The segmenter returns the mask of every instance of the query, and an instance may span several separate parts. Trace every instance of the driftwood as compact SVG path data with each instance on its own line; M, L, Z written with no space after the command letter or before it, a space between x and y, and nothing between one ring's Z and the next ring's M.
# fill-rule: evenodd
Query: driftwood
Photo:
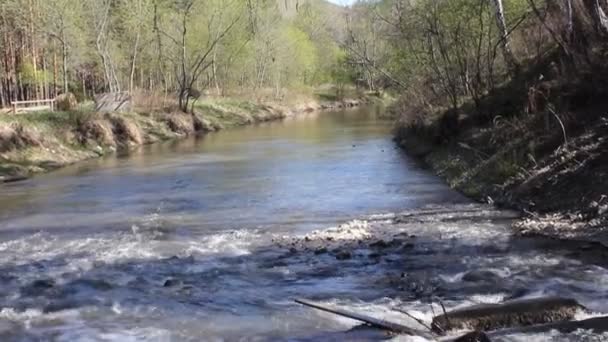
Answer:
M310 301L302 299L296 299L295 302L316 309L365 323L371 326L397 333L424 337L428 339L434 340L433 336L427 332L415 329L396 323L371 317L366 315L352 312L342 309L334 308Z
M466 329L482 331L490 331L499 329L530 326L562 321L569 321L573 319L576 312L585 308L572 299L551 297L549 298L543 298L527 299L511 301L499 304L487 304L470 307L445 313L433 319L432 327L434 332L439 333L445 331L459 329Z
M442 323L445 330L456 329L470 329L475 331L444 341L461 342L488 342L493 338L515 334L535 334L556 331L563 333L571 333L578 330L587 330L598 334L608 332L608 316L599 317L578 321L571 321L577 310L587 310L573 299L554 297L517 300L498 304L479 305L446 313L434 318L432 328L439 329ZM430 340L438 340L433 334L388 321L302 299L296 299L297 303L326 312L359 321L373 327L396 333L423 337ZM450 322L450 326L446 326L447 322ZM487 328L478 328L483 325Z
M516 334L535 334L546 333L552 331L557 331L566 334L581 330L590 331L596 334L600 334L608 332L608 316L604 316L578 321L566 321L544 324L525 327L513 328L487 332L471 332L455 339L449 340L452 342L482 342L491 341L491 338L496 338Z
M534 334L543 333L551 331L558 331L565 334L574 332L580 330L592 331L593 333L600 334L608 332L608 316L604 316L578 321L568 321L551 323L520 328L506 329L488 333L488 336L493 337L503 336L517 333L518 334L525 333Z

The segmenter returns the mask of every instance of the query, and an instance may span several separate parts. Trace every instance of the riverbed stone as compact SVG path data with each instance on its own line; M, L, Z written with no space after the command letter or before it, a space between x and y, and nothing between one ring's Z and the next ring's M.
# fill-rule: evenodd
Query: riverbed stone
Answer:
M456 329L465 329L483 331L489 331L499 329L517 327L521 327L554 322L572 320L577 312L585 308L573 299L555 297L524 299L511 301L498 304L484 304L457 310L435 317L432 324L433 330L438 333Z
M56 284L54 280L50 279L40 279L35 281L21 288L21 294L27 296L39 296L44 294L50 290L54 289Z
M415 244L410 242L407 243L406 243L401 247L401 251L405 252L415 248Z
M478 269L480 270L475 270L465 273L461 279L465 282L493 282L498 281L501 277L496 273L490 270L484 269Z
M372 248L381 249L387 248L391 245L390 244L383 240L379 240L379 241L374 242L370 244L371 249Z
M163 287L167 288L172 287L180 286L184 283L180 280L172 278L171 278L169 279L168 279L164 282Z
M113 285L104 280L100 279L95 279L81 278L83 279L78 279L71 282L66 285L67 288L80 289L86 288L95 290L100 291L108 291L113 289Z
M375 252L368 254L368 257L374 259L380 258L382 255L382 254Z
M475 331L466 334L454 340L453 342L491 342L490 338L488 337L486 333L479 331Z
M352 253L348 251L336 251L334 253L337 260L342 260L342 261L351 259L352 257Z
M328 249L324 247L318 249L314 251L315 255L319 255L328 253Z

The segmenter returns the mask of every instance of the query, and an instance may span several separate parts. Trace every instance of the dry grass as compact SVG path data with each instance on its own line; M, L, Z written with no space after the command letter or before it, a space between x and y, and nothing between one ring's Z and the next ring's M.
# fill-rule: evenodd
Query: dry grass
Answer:
M141 145L144 141L142 132L140 128L136 122L128 119L121 115L115 114L113 115L107 115L106 117L112 125L112 130L118 144L126 146L131 145Z

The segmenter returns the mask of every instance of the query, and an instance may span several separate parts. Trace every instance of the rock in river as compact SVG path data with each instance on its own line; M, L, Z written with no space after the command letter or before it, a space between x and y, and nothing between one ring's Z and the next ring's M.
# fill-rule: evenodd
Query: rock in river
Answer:
M493 282L498 281L501 277L493 271L489 270L480 269L478 270L474 270L467 273L461 279L466 282Z
M50 290L55 289L55 281L51 279L39 279L21 288L21 294L25 296L39 296L43 295Z
M335 254L336 259L339 260L348 260L352 258L352 254L348 251L336 251Z

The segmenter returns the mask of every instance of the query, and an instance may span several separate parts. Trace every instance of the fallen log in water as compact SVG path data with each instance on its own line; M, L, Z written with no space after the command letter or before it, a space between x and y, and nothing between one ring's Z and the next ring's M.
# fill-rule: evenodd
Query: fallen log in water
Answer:
M578 331L578 330L589 331L596 334L600 334L608 332L608 316L603 316L584 320L576 321L565 321L522 327L506 329L488 332L471 332L457 338L448 340L452 342L485 342L489 341L493 338L501 337L516 334L536 334L547 333L553 331L557 331L566 334Z
M366 315L353 312L338 308L331 307L318 303L302 299L296 299L295 302L306 306L337 315L362 322L374 327L382 329L401 334L405 334L422 337L433 340L435 339L432 335L424 331L415 329L396 323L371 317Z
M432 327L434 332L439 333L450 330L461 329L465 329L481 331L491 331L500 329L531 326L536 325L564 321L569 321L573 319L575 314L578 310L585 309L579 303L572 299L553 297L548 298L543 298L527 299L511 301L499 304L484 304L448 312L433 319Z
M506 329L488 333L488 336L493 337L503 336L513 334L532 334L543 333L555 330L566 334L581 330L590 331L597 334L608 332L608 316L599 317L577 321L569 321L557 322L520 328Z

